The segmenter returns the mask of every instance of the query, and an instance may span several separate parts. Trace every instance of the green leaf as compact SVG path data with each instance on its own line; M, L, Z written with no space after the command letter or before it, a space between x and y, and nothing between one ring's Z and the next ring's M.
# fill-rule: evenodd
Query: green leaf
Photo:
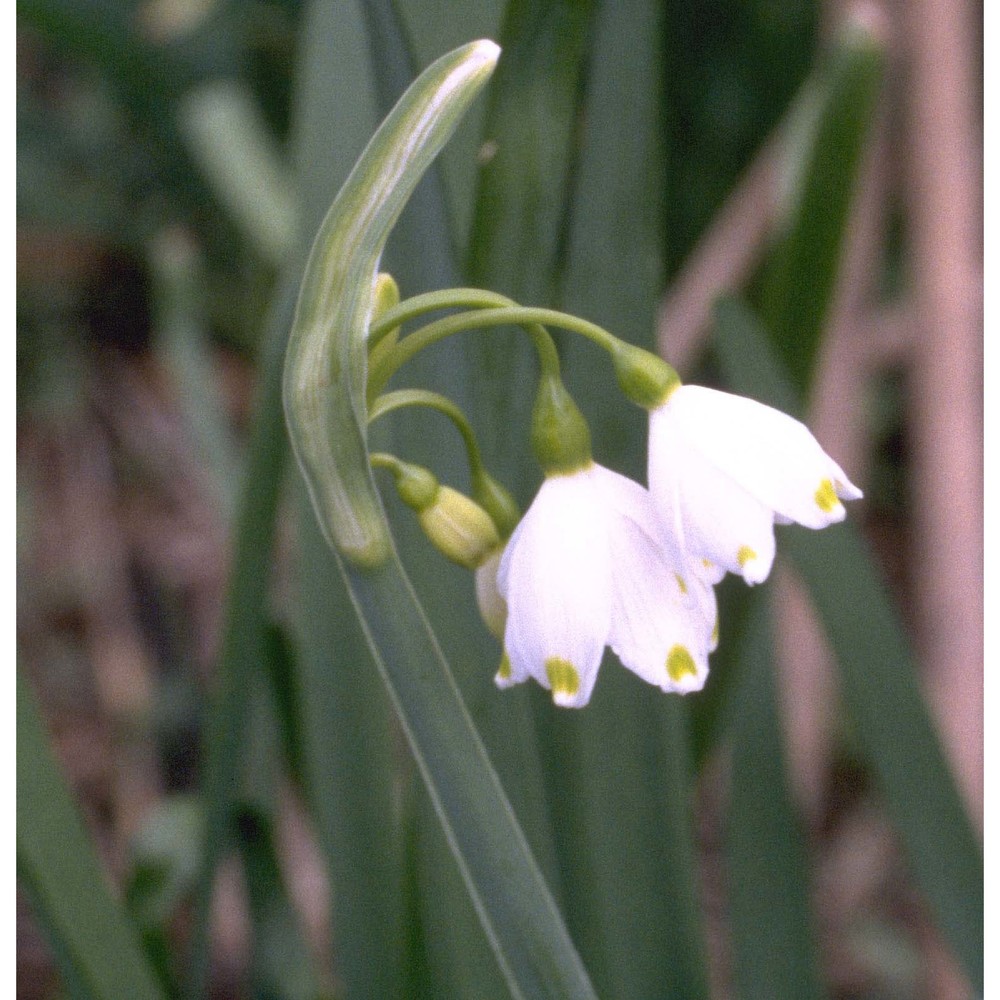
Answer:
M762 315L777 343L794 384L808 387L821 337L833 301L853 196L882 81L885 59L883 45L863 26L850 24L840 37L821 70L804 91L788 128L789 192L777 239L765 269L762 286Z
M254 930L254 939L251 969L254 995L275 1000L314 1000L319 994L318 982L297 913L289 900L279 862L272 821L268 814L246 805L235 817L244 869L248 903Z
M458 270L452 245L452 232L437 163L427 171L409 200L387 250L383 269L392 273L406 296L458 284ZM371 54L371 62L380 113L387 114L411 82L415 73L415 66L409 42L392 0L368 0L362 5Z
M249 86L234 81L212 80L191 88L178 105L178 125L192 157L198 164L217 197L250 243L265 260L276 266L283 264L294 247L298 220L296 194L289 177L289 170Z
M914 879L931 909L935 921L980 995L983 988L983 853L966 814L917 683L917 672L892 605L857 532L849 524L816 536L801 530L788 532L781 542L808 586L839 663L844 697L860 744L881 788L889 815L901 837Z
M708 990L692 832L692 780L684 707L676 697L664 696L630 675L608 653L593 699L583 712L570 713L546 703L538 708L548 764L549 791L568 921L602 997L654 996L672 998L708 997Z
M730 729L732 760L727 838L734 981L741 1000L806 1000L825 996L818 971L810 905L808 860L804 829L794 809L788 781L774 670L770 603L767 590L755 590L741 647L738 684Z
M507 6L501 30L503 54L489 100L483 138L488 147L480 173L473 228L469 273L474 284L486 279L493 290L529 304L543 305L554 298L558 274L551 264L557 259L569 199L571 170L575 161L578 97L583 84L593 7L590 0L539 4L513 0Z
M508 991L503 973L487 940L430 798L421 783L414 785L410 817L411 839L407 862L413 896L408 933L414 952L410 967L409 998L420 984L418 958L422 961L428 987L425 997L446 997L450 1000L477 1000L482 997L505 997Z
M17 802L16 839L18 876L31 901L37 917L48 938L70 996L90 1000L115 1000L120 997L157 998L164 995L139 945L138 936L110 892L92 845L51 751L33 695L18 671L16 677L17 721Z
M385 242L415 184L441 148L464 109L491 73L497 52L491 44L475 43L440 59L420 76L382 125L336 199L321 228L305 275L286 360L285 399L290 433L323 531L336 553L363 628L437 812L512 994L527 997L588 997L594 994L466 709L447 664L395 552L367 460L365 414L365 334L376 267Z
M695 861L686 707L676 696L665 696L634 678L609 653L602 666L596 694L582 713L555 710L537 691L539 727L546 750L552 818L561 865L560 880L569 924L601 997L673 997L686 1000L709 995ZM664 57L661 4L601 5L587 40L586 86L577 91L575 117L582 123L574 150L571 212L567 219L566 256L547 265L559 274L564 308L604 325L631 342L649 348L653 344L656 310L663 283L664 227L663 181L666 157L662 133ZM628 404L616 388L609 357L589 342L564 337L562 355L566 381L591 422L595 458L641 480L645 460L645 412Z
M393 0L393 5L405 27L406 36L412 39L417 65L426 65L446 52L473 38L499 38L501 21L505 4L502 0L465 0L460 4L443 5L437 0ZM478 170L477 155L481 147L483 104L479 101L469 111L439 158L453 229L453 244L459 248L463 261L474 209L474 197Z
M629 342L653 350L657 308L664 284L665 208L663 185L667 156L663 133L664 44L661 5L650 0L623 8L613 5L600 8L591 33L588 81L576 113L586 123L581 132L562 283L561 307L603 326ZM595 456L640 480L645 462L645 412L627 402L613 385L609 356L581 338L564 339L562 354L567 385L582 404L592 423Z
M268 661L274 651L267 612L275 515L287 448L280 405L281 367L274 349L283 346L276 334L290 319L293 301L287 292L275 305L268 342L273 357L262 360L264 379L256 409L235 532L233 565L231 569L218 671L218 685L210 708L205 739L202 791L206 814L206 836L197 902L190 971L192 995L200 995L206 986L208 965L208 921L214 870L229 845L229 821L233 798L243 772L246 727L253 690L272 671Z
M901 838L914 877L946 941L950 944L974 986L983 991L983 857L919 690L916 669L894 607L855 529L849 522L817 533L793 527L780 532L779 542L807 584L839 666L844 699L860 747L877 780L889 814ZM719 304L713 347L732 389L773 405L787 407L794 393L755 316L743 303L728 301Z
M590 997L594 995L558 912L474 728L449 671L406 577L392 560L385 566L362 572L348 570L349 585L381 671L385 679L433 801L513 995L519 997Z
M503 54L489 95L480 157L481 163L466 272L471 283L506 295L527 305L546 306L558 301L565 256L564 233L572 195L572 180L578 152L579 101L584 85L594 4L589 0L557 0L541 4L512 0L506 8L500 36ZM535 361L521 333L498 332L469 346L477 390L475 418L485 453L491 457L499 474L520 489L536 475L533 463L528 462L519 429L526 422L534 397Z
M400 833L398 826L390 709L334 557L321 534L310 505L302 498L299 509L298 665L300 696L297 706L300 720L306 787L320 845L325 855L331 884L334 957L347 997L401 997L402 886Z

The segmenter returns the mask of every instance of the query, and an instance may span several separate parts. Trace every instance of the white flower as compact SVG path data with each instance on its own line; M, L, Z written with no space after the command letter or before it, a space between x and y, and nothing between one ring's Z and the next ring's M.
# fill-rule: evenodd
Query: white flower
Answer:
M698 386L681 385L663 403L650 411L649 446L649 488L666 531L677 547L674 557L700 560L709 579L716 581L726 569L742 575L748 584L760 583L769 575L775 552L773 524L794 522L816 529L844 519L845 511L840 499L856 499L863 495L824 451L806 426L786 414L750 399Z
M605 646L610 645L627 668L665 691L686 692L702 688L708 671L708 655L716 641L716 606L713 588L694 573L681 574L668 560L648 491L630 480L593 463L581 471L548 477L508 543L501 561L496 583L509 608L504 637L505 655L496 681L502 688L533 677L552 692L555 703L562 706L581 707L589 701Z

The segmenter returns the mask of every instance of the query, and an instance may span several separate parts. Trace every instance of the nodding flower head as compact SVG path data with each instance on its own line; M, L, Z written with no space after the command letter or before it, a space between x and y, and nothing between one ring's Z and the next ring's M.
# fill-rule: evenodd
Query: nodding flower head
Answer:
M495 681L503 688L532 677L550 691L557 706L580 707L589 702L605 646L611 646L628 669L665 691L686 692L701 689L708 672L708 656L716 637L716 608L713 590L699 575L670 562L648 492L633 481L591 462L585 469L548 476L504 551L496 581L508 608L504 639L504 657Z
M650 410L649 443L649 486L666 534L673 544L675 559L690 559L704 566L709 578L717 579L725 570L742 575L748 584L759 583L768 577L775 555L774 523L796 523L819 529L846 517L842 501L863 496L802 423L782 412L750 399L704 387L684 385L673 390L662 404Z

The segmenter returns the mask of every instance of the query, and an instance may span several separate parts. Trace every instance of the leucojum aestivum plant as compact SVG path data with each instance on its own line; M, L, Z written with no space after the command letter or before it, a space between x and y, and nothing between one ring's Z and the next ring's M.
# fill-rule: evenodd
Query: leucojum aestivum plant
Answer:
M500 905L476 875L484 851L505 849L502 831L488 799L506 803L397 558L376 482L376 470L415 513L427 538L444 555L472 571L482 619L502 644L495 681L501 689L534 678L560 706L583 708L591 698L604 649L610 645L624 666L664 692L687 694L703 688L719 633L714 586L729 571L753 585L767 579L775 554L774 521L820 528L845 517L842 501L862 495L801 422L749 399L682 383L668 363L585 320L548 309L525 307L493 292L458 287L401 300L396 283L378 269L382 248L411 192L495 67L500 49L482 40L443 57L418 78L377 132L328 212L306 268L286 360L284 398L290 437L320 525L338 559L409 740L508 980L529 996L533 974L541 983L587 981L577 959L557 959L558 973L546 968L535 933L555 911L540 881L535 924L517 909L536 904L515 901ZM530 446L545 478L523 517L506 488L488 473L468 419L450 399L419 388L388 388L415 355L449 336L500 326L523 328L538 355L539 379L530 425ZM587 422L561 381L559 357L550 327L585 337L604 350L623 398L649 413L648 489L593 460ZM454 421L466 446L472 487L466 496L401 456L368 452L367 427L388 413L420 406L436 409ZM434 684L424 669L417 687L413 656L443 665ZM456 761L462 746L482 760L481 774ZM408 616L422 639L398 650ZM434 730L439 723L459 727L444 740ZM482 831L468 812L482 809ZM414 320L443 313L414 330Z

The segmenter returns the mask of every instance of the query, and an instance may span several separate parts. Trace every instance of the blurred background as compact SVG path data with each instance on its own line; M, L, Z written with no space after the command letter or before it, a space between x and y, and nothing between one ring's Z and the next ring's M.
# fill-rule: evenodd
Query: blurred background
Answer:
M577 313L662 354L688 379L725 386L798 412L866 495L829 534L779 529L780 562L765 588L721 587L722 641L705 694L670 700L606 662L591 706L581 714L553 711L539 691L496 692L491 683L499 651L477 618L469 576L429 550L394 497L386 496L402 555L600 996L962 1000L982 993L982 5L961 0L633 3L473 0L17 0L18 997L134 996L124 966L164 996L262 997L507 996L287 457L274 384L305 255L323 213L375 127L420 68L460 43L491 36L505 48L497 73L403 217L384 261L406 294L466 283ZM534 359L511 331L433 352L411 374L467 408L490 466L526 506L540 481L524 447ZM642 479L646 432L589 346L560 340L569 384L593 426L597 460ZM407 416L382 432L396 450L463 488L462 453L433 415ZM73 874L94 861L97 882Z

